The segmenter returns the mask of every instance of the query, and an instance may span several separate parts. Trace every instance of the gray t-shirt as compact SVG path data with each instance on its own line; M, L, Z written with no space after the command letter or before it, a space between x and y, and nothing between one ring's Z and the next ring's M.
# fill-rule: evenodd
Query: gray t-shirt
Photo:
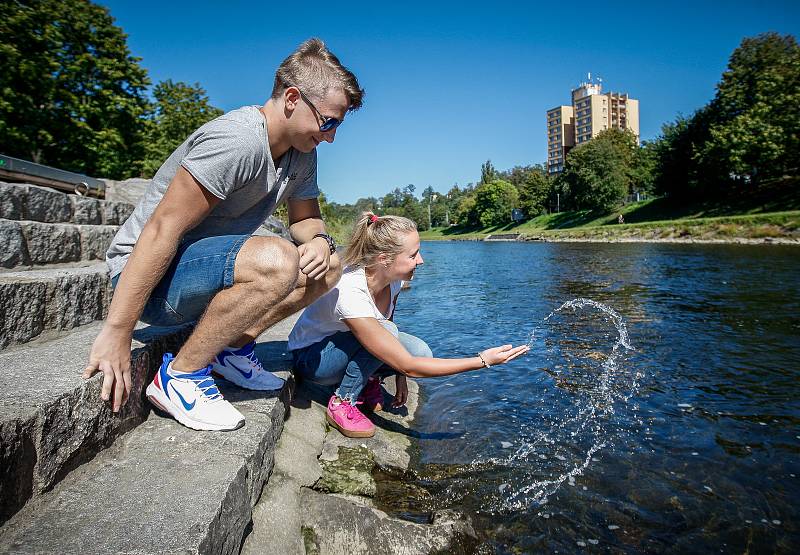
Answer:
M117 232L105 256L112 278L122 271L144 226L163 197L178 168L182 165L207 190L222 200L203 221L185 235L184 241L195 241L202 238L215 236L253 233L275 209L280 203L288 199L310 199L318 197L316 151L303 153L291 148L280 159L276 168L270 152L266 122L258 106L246 106L223 115L205 124L189 136L183 144L177 148L159 169L133 213Z

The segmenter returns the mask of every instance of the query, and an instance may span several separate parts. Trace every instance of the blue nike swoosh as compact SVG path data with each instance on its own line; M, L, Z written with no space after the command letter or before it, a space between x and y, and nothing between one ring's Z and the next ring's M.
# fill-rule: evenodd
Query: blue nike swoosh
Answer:
M194 401L190 404L186 402L186 401L183 397L173 385L172 390L176 393L184 407L187 411L191 410L195 405L197 401Z
M247 379L249 379L252 377L253 371L244 371L234 364L229 364L234 368ZM224 362L225 362L225 366L228 366L228 357L225 357Z

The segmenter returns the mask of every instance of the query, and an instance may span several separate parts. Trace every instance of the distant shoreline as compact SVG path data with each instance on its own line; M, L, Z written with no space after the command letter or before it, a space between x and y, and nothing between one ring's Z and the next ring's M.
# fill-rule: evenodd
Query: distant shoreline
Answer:
M761 245L787 245L800 246L800 239L790 238L714 238L658 238L636 237L610 237L606 238L594 237L578 237L524 236L516 241L485 241L489 242L512 242L575 243L655 243L678 244L716 244ZM451 237L422 237L421 241L465 241L484 242L486 238L462 236L464 237L455 236Z

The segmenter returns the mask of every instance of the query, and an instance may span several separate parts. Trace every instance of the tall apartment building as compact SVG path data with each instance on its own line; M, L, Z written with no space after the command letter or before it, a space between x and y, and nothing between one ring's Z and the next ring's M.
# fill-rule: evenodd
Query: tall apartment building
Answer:
M547 111L548 161L547 165L548 173L553 174L563 171L565 158L570 149L586 142L605 129L614 128L622 130L630 130L639 140L639 100L630 98L627 93L602 93L601 82L595 83L591 79L572 91L572 106L559 106Z

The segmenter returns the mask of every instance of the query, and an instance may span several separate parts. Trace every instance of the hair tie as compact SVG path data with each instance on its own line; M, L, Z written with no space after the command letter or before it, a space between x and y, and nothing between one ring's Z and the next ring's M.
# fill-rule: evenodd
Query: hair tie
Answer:
M374 214L371 214L370 217L369 221L370 223L374 223L378 221L378 216Z

